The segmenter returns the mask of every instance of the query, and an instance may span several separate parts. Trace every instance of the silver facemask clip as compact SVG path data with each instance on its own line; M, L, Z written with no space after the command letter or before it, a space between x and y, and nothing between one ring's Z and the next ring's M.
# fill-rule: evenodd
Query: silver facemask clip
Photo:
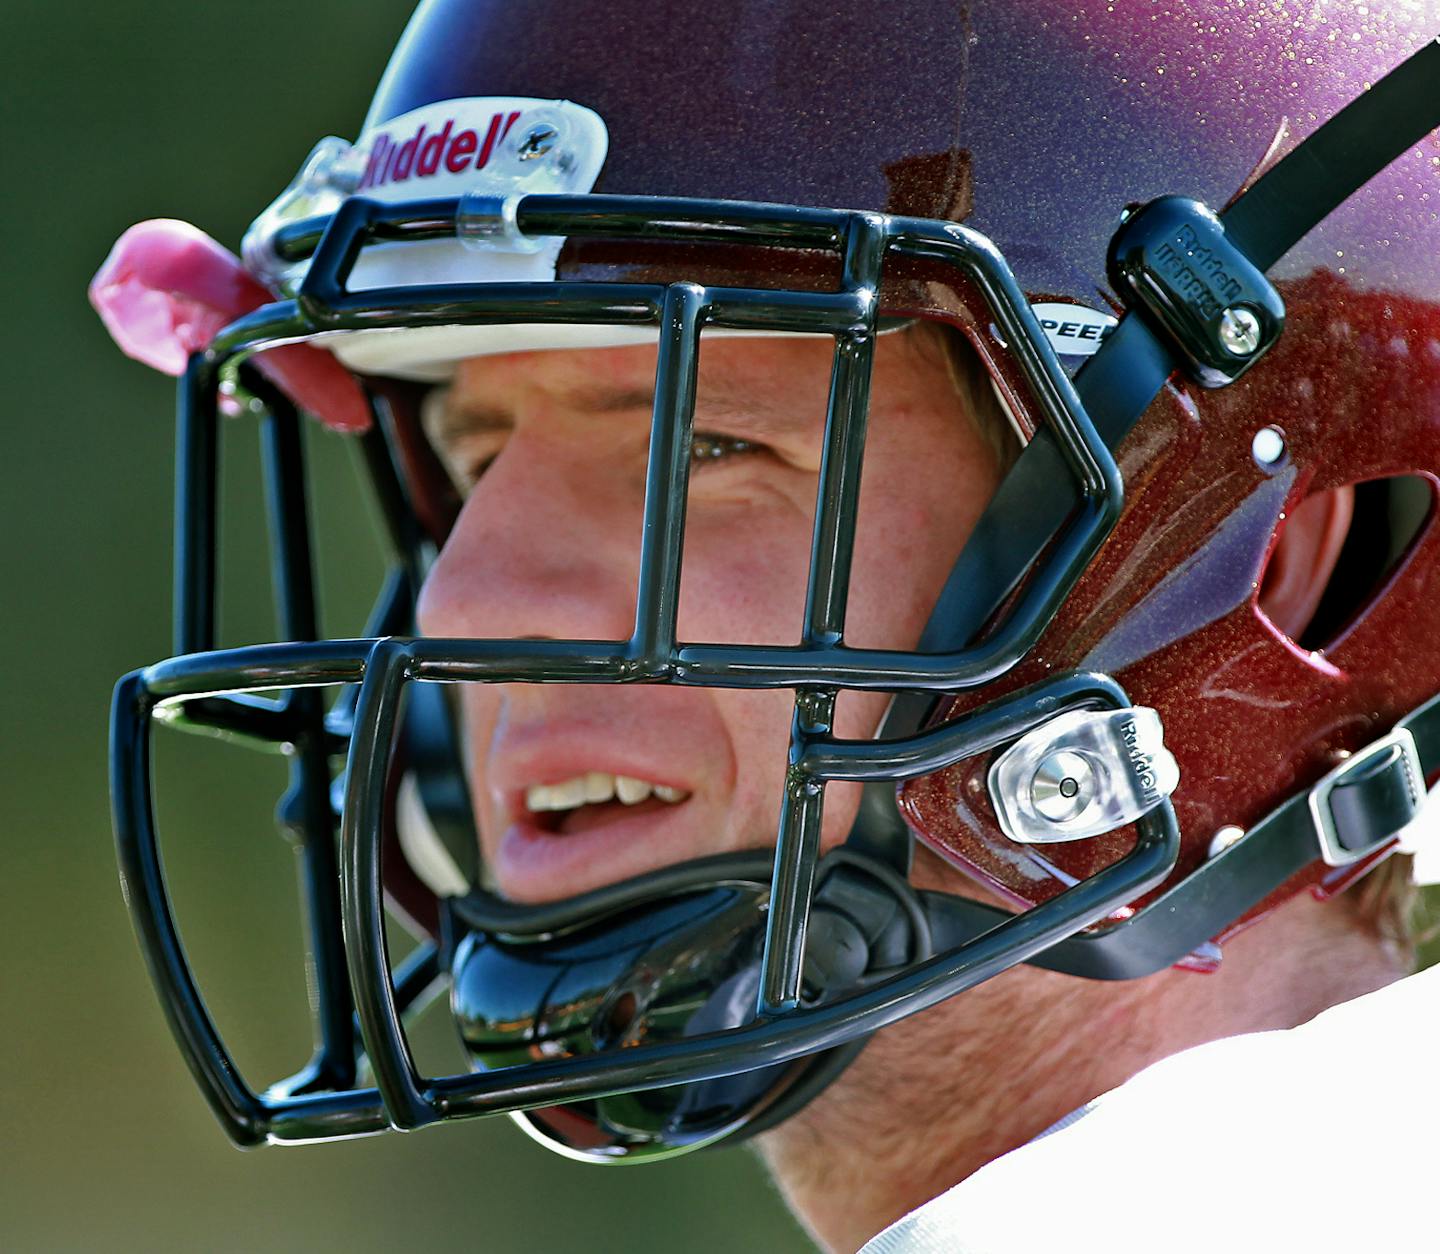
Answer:
M1132 823L1160 804L1178 785L1179 766L1165 746L1159 714L1148 706L1101 711L1075 711L1057 717L1023 736L995 759L988 775L989 792L1002 830L1011 840L1025 844L1066 842L1103 834Z

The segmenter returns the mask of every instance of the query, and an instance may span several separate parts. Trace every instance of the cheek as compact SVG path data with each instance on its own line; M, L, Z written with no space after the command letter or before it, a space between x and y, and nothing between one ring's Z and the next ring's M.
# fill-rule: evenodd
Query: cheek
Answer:
M749 485L744 498L693 501L688 521L679 610L678 632L683 641L757 645L797 643L802 635L812 522L813 484L806 484L802 505L799 492L783 493L762 485Z
M968 531L944 512L894 496L881 507L865 511L865 506L876 504L877 492L862 501L862 521L855 548L845 642L854 647L904 651L914 648Z
M941 589L977 519L992 494L998 477L993 458L964 415L907 415L887 424L879 423L867 457L861 495L846 637L852 647L906 650L914 648Z
M948 572L992 486L993 473L982 449L977 453L950 428L928 446L932 455L921 467L896 438L873 449L866 466L847 617L847 641L856 647L913 648ZM684 641L788 645L798 642L802 631L811 538L814 481L801 493L755 494L737 502L697 502L692 506L680 603L680 636ZM794 698L790 691L753 692L717 691L713 699L735 748L737 769L730 820L736 845L771 844L781 803ZM887 693L844 692L837 702L836 733L845 739L872 736L890 700ZM841 782L826 788L823 842L828 849L844 840L858 805L860 786Z
M686 558L682 578L678 628L681 641L755 645L794 644L801 638L812 521L793 498L752 488L741 501L693 501L686 539ZM725 818L728 847L762 847L773 842L787 763L794 695L789 690L713 690L711 697L735 756L735 778Z
M784 781L788 763L788 749L794 698L790 691L733 691L718 694L715 704L734 747L736 769L728 819L733 845L745 847L763 846L773 842L781 804Z
M756 645L795 645L803 630L815 486L813 479L797 475L795 483L751 480L728 496L718 483L693 494L687 528L678 632L682 641ZM794 699L791 690L714 690L710 696L735 756L735 776L725 818L727 847L765 847L773 842L782 800Z
M497 841L504 827L497 812L492 814L493 803L483 770L488 746L493 742L503 709L504 688L499 685L477 684L462 684L460 688L457 705L462 740L461 751L471 802L479 826L482 849Z

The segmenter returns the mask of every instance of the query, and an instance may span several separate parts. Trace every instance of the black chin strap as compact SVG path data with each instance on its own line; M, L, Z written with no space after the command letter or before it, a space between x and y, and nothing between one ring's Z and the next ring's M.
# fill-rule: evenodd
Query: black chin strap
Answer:
M1440 124L1440 39L1431 40L1334 116L1262 176L1221 214L1229 238L1260 268L1269 269L1326 216Z
M1269 269L1319 222L1440 123L1440 40L1432 40L1325 123L1262 176L1219 215L1225 243L1256 268ZM1229 925L1316 857L1314 834L1304 823L1308 794L1302 794L1251 831L1250 836L1121 926L1062 945L1036 961L1056 969L1105 978L1155 971L1179 959ZM975 639L1081 502L1051 430L1041 427L1021 452L985 509L945 584L917 647L921 653L957 652ZM1182 346L1151 310L1128 312L1100 350L1076 375L1076 389L1087 413L1113 454L1175 370L1193 368ZM868 783L847 844L908 873L914 840L895 805L893 784ZM1383 828L1396 816L1395 791L1383 776L1378 782L1351 781L1331 803L1345 810L1348 829ZM933 693L898 693L877 734L883 740L914 734L926 722L937 700ZM937 919L944 949L994 925L1000 914L963 902L953 926ZM1425 724L1427 705L1411 717ZM1431 752L1423 760L1440 766Z

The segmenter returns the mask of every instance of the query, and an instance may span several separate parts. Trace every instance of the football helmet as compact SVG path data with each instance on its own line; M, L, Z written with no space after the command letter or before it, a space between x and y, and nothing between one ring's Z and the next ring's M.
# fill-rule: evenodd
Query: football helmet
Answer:
M1216 965L1226 938L1299 891L1333 895L1404 844L1440 758L1440 658L1427 612L1440 584L1440 537L1430 525L1440 464L1440 149L1434 140L1440 6L1082 6L1070 0L836 6L804 0L709 6L652 0L425 0L398 46L356 143L327 139L245 237L243 269L215 245L170 223L136 228L96 278L95 301L128 351L180 373L175 656L121 679L113 707L112 782L122 879L151 972L185 1058L229 1135L241 1144L335 1138L508 1111L565 1153L601 1160L673 1153L772 1126L829 1084L874 1031L1023 962L1100 980ZM793 689L794 724L775 850L690 860L563 901L521 906L486 889L445 687L494 682L640 683ZM627 640L419 638L415 593L459 505L418 421L423 392L463 358L489 352L630 343L659 344L634 631ZM320 1048L298 1075L262 1094L239 1074L206 1009L176 932L157 850L149 760L155 722L292 750L281 818L302 846ZM677 639L676 621L699 333L830 336L835 351L800 643L728 644ZM1022 445L911 650L852 648L844 638L872 352L886 328L923 318L967 337ZM361 435L396 560L367 639L317 640L297 406ZM285 642L215 649L216 423L238 396L263 406ZM1351 485L1366 499L1334 605L1293 640L1261 610L1257 594L1286 514L1311 494ZM417 1071L403 1016L443 985L475 1072L434 1078ZM1013 910L912 887L907 877L915 840L981 881ZM831 780L863 782L860 813L844 846L819 856L820 808ZM894 694L874 740L844 740L831 731L837 693ZM393 970L384 933L387 907L425 942Z

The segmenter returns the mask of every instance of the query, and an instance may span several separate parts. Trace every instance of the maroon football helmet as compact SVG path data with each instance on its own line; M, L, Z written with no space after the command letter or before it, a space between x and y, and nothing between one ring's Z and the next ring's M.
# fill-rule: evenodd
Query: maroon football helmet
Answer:
M355 145L327 140L245 239L247 278L221 284L228 262L191 241L184 266L123 248L101 275L99 300L133 351L159 358L125 300L163 292L178 312L156 339L194 351L182 387L186 459L177 658L123 680L116 711L117 822L132 908L176 1032L221 1119L237 1140L297 1140L521 1109L541 1136L585 1158L674 1151L770 1125L815 1094L875 1029L1024 960L1099 979L1216 965L1224 939L1300 891L1335 894L1404 844L1440 758L1440 650L1425 609L1440 591L1434 511L1440 443L1440 109L1428 99L1440 5L1394 13L1217 5L885 4L426 0L400 42ZM679 539L645 541L635 637L625 641L416 641L409 614L428 553L444 543L459 501L420 431L422 396L463 358L501 351L660 342L646 536L682 520L689 431L684 381L703 326L721 333L832 335L838 348L812 560L812 610L799 646L721 646L673 638ZM638 681L795 689L792 775L775 856L686 863L579 899L524 909L486 892L438 682ZM298 745L296 794L325 799L300 825L319 872L312 905L327 1043L309 1072L263 1099L241 1082L200 1004L160 884L145 769L150 717ZM288 644L219 652L212 641L213 422L227 380L285 418L292 401L364 436L397 539L399 577L369 641L314 641L300 617ZM1017 434L1020 450L912 651L844 646L844 575L862 457L866 363L877 334L918 319L963 335ZM1355 516L1324 598L1306 623L1277 625L1262 607L1267 568L1288 515L1311 496L1350 488ZM479 1075L429 1080L415 1073L398 1014L442 973ZM906 883L913 838L1014 905L1015 915ZM819 796L831 778L867 783L856 830L843 848L818 857ZM837 691L896 693L875 743L834 740L828 722ZM387 968L380 889L432 946L402 973ZM348 750L344 805L331 815L328 753ZM459 864L455 885L422 870L423 846ZM197 305L216 315L199 343L185 338ZM373 1063L378 1089L355 1088L357 1051ZM328 683L347 692L327 714L312 690ZM277 475L298 472L277 439Z

